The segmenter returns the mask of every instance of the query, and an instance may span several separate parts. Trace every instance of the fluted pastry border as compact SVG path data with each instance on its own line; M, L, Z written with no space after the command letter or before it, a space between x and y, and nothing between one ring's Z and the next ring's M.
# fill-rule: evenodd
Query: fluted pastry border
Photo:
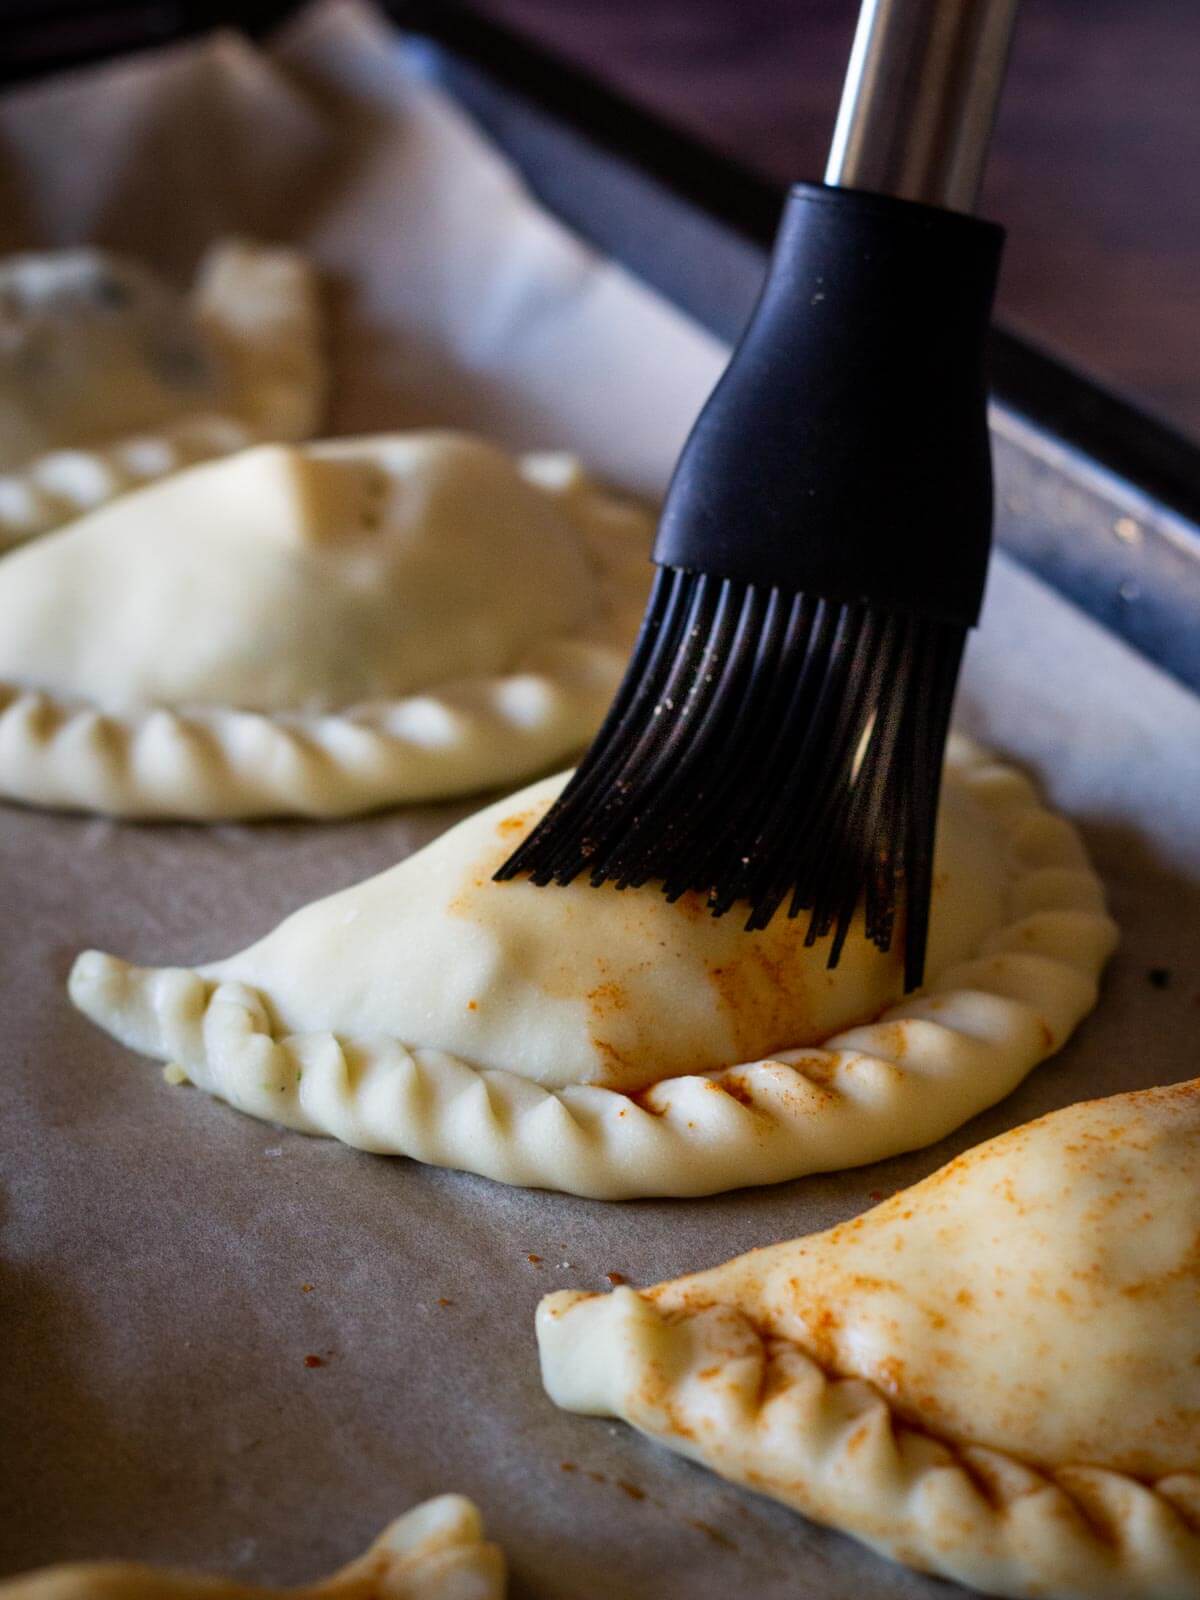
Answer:
M566 760L584 746L598 725L620 681L649 586L648 521L580 476L565 487L564 507L579 504L579 527L595 574L597 602L594 615L572 634L547 637L530 647L505 674L446 682L419 693L323 713L246 711L221 707L157 707L121 715L0 681L0 797L42 807L88 811L132 819L230 820L280 816L334 818L396 804L446 799L519 783ZM534 455L521 458L533 477L561 458Z
M584 1084L549 1090L512 1071L481 1069L458 1057L391 1039L276 1034L268 996L244 984L212 981L189 969L142 969L95 951L80 956L70 977L70 993L77 1007L131 1048L171 1064L185 1078L248 1113L306 1133L331 1135L354 1147L478 1173L508 1184L544 1187L596 1198L701 1195L859 1165L932 1143L1010 1092L1038 1062L1058 1049L1096 1001L1099 973L1117 937L1076 829L1041 805L1026 777L957 738L948 756L962 782L995 819L1016 864L1007 923L995 929L974 958L934 975L926 989L867 1024L773 1059L663 1080L634 1095Z
M200 412L127 437L112 438L96 446L54 449L0 476L0 553L99 508L121 495L192 465L237 451L256 442L291 442L310 438L320 426L328 383L316 271L295 251L228 239L213 246L201 264L189 301L193 315L228 361L234 379L231 412Z
M551 1399L573 1411L618 1417L676 1451L908 1565L997 1595L1059 1600L1191 1600L1200 1590L1200 1475L1180 1472L1151 1483L1088 1465L1035 1468L997 1450L938 1439L900 1417L871 1383L828 1373L795 1341L766 1334L732 1306L717 1305L689 1314L665 1313L631 1288L598 1297L562 1290L543 1299L536 1318L544 1381Z

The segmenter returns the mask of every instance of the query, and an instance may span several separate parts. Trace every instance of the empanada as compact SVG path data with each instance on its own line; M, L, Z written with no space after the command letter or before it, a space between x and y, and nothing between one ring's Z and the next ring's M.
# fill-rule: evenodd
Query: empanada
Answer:
M1072 1106L985 1143L852 1221L638 1293L626 1288L602 1297L560 1292L543 1299L537 1318L543 1377L551 1398L571 1411L617 1416L720 1473L847 1532L900 1561L996 1594L1078 1600L1180 1600L1200 1594L1200 1081Z
M326 1580L303 1588L282 1590L202 1575L194 1575L112 1560L55 1566L0 1583L0 1600L264 1600L285 1595L297 1600L503 1600L506 1586L503 1553L494 1545L484 1542L481 1517L472 1503L458 1495L444 1495L414 1508L391 1524L361 1557Z
M198 460L230 452L258 439L292 440L308 437L318 426L324 389L316 284L311 267L295 252L228 240L209 251L190 296L183 298L138 263L90 248L0 259L0 550L103 505L118 494Z
M537 457L515 462L497 448L464 434L426 432L303 446L265 445L186 471L116 502L0 561L0 794L21 801L141 817L223 818L270 814L337 815L395 802L433 799L521 780L578 750L593 732L617 684L646 593L651 522L646 512L600 493L567 457Z
M1040 806L1027 780L958 740L951 747L940 818L927 989L901 1003L900 952L883 955L853 932L838 968L826 970L826 947L805 947L805 920L777 916L766 930L748 935L736 914L715 921L697 896L669 905L658 890L494 884L491 875L555 796L564 778L547 780L470 818L391 871L300 910L248 951L195 970L143 970L94 951L78 958L69 985L75 1004L130 1047L163 1060L240 1109L309 1133L330 1133L354 1146L591 1196L694 1195L863 1163L934 1141L1011 1090L1038 1061L1058 1048L1095 1001L1098 974L1115 936L1076 831Z

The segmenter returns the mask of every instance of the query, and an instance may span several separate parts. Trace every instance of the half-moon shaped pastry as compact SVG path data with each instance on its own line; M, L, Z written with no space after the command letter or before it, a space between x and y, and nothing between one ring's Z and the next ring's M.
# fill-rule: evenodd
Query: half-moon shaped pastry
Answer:
M583 746L615 689L645 595L650 518L602 494L565 458L512 459L484 441L452 433L415 433L305 446L262 445L132 493L0 561L0 795L27 802L141 817L223 818L275 814L332 816L401 801L429 800L522 780Z
M0 1583L0 1600L265 1600L286 1595L295 1600L502 1600L506 1589L504 1559L497 1546L484 1542L482 1522L474 1504L458 1495L444 1495L414 1508L391 1524L361 1557L322 1582L283 1591L209 1576L189 1574L117 1561L102 1561L55 1566Z
M259 439L307 438L318 426L324 388L316 284L311 267L295 252L228 240L209 251L191 294L183 298L140 264L90 248L0 259L0 550L99 507L118 494L205 458L228 453Z
M560 1291L542 1300L537 1323L544 1382L552 1400L575 1412L619 1416L670 1447L908 1564L995 1594L1075 1600L1180 1600L1200 1594L1200 1080L1069 1107L993 1139L852 1221L641 1292L623 1288L601 1298Z
M1040 806L1027 780L958 740L952 747L942 794L927 989L903 1002L899 952L883 955L853 931L838 968L826 970L826 949L805 947L805 920L777 916L766 930L748 934L736 914L712 919L699 896L669 904L657 889L535 888L526 881L497 885L491 875L548 806L564 780L550 779L478 813L390 871L300 910L248 951L198 969L140 969L94 951L78 958L69 982L73 1001L111 1034L243 1110L305 1132L331 1134L354 1146L590 1196L695 1195L865 1163L934 1141L1010 1091L1038 1061L1058 1048L1092 1004L1114 933L1076 831Z

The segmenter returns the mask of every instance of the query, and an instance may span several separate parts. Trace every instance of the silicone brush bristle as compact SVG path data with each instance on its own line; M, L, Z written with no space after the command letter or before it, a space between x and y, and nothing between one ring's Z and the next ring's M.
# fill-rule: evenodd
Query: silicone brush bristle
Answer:
M764 928L785 903L789 917L808 913L807 944L830 937L828 964L835 967L860 905L867 939L886 952L902 923L906 990L920 986L923 976L932 883L934 834L943 754L966 629L958 624L664 567L660 567L634 655L604 727L557 802L495 876L500 882L527 873L536 885L567 884L586 871L592 883L635 889L655 879L671 901L692 890L705 894L714 916L747 906L747 930Z

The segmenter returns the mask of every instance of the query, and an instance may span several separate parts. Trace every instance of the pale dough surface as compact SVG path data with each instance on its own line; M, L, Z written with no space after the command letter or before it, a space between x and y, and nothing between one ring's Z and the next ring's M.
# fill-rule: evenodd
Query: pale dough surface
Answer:
M473 1504L459 1495L443 1495L412 1509L389 1526L360 1558L322 1582L285 1590L115 1561L103 1561L55 1566L0 1583L0 1600L266 1600L283 1594L297 1600L502 1600L506 1589L504 1560L499 1548L484 1541L481 1517Z
M884 956L853 933L838 969L827 971L825 948L804 946L805 922L777 916L765 931L748 935L735 915L713 920L696 897L671 905L656 891L495 885L492 873L550 803L564 779L550 779L475 815L390 871L303 909L243 953L195 970L140 969L94 951L79 957L70 980L75 1004L120 1039L251 1113L368 1149L469 1169L501 1180L605 1197L705 1193L857 1164L933 1141L1003 1095L1062 1042L1095 1001L1098 974L1116 936L1075 830L1042 808L1026 779L959 740L951 748L940 815L928 987L902 1002L898 952Z
M568 457L513 457L468 434L418 432L312 445L263 445L191 469L117 500L0 562L0 793L19 800L137 816L331 815L516 782L584 745L616 686L648 586L651 522L644 510L601 493Z
M572 1411L621 1417L673 1448L916 1567L1001 1595L1081 1600L1184 1600L1200 1590L1200 1082L1070 1106L970 1150L927 1179L832 1230L751 1252L722 1266L640 1292L622 1288L603 1298L564 1291L545 1297L537 1313L542 1372L550 1398Z
M317 287L313 270L297 252L230 240L211 247L189 295L180 295L135 261L94 249L16 255L0 260L0 549L45 532L132 489L195 461L241 448L255 439L300 440L318 428L325 386Z

